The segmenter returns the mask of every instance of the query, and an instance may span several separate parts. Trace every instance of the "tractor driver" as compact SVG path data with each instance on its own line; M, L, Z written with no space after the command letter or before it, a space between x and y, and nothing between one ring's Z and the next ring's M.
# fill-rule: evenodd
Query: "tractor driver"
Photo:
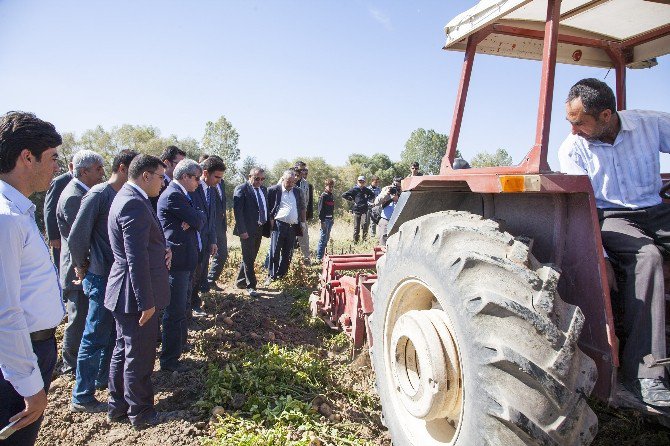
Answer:
M627 339L621 356L622 372L625 387L644 403L659 407L670 407L670 393L663 366L647 367L642 359L651 352L656 360L666 358L663 254L670 254L670 204L663 203L658 193L661 186L659 152L670 153L670 113L634 110L616 111L615 95L608 85L595 78L579 80L570 90L566 102L566 117L573 131L561 145L558 153L562 173L588 175L594 191L603 244L610 261L621 273L620 292L624 306L624 328Z

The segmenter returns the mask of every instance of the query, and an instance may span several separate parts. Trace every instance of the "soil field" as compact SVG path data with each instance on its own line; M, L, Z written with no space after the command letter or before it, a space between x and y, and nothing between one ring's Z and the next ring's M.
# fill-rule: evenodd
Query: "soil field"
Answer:
M73 414L69 409L73 382L60 377L53 382L49 397L49 403L37 444L42 446L73 445L126 445L167 446L189 445L292 446L347 445L390 446L391 440L380 419L380 406L374 390L374 377L366 351L352 359L347 338L330 330L320 321L309 318L307 300L310 292L315 289L319 267L305 268L296 263L285 281L260 290L261 297L251 299L229 285L240 259L237 238L231 236L231 257L220 284L225 290L204 295L204 306L209 315L194 322L189 330L190 348L183 362L191 369L181 373L163 373L156 366L153 378L156 406L163 423L138 433L128 424L108 423L104 414ZM600 422L594 445L670 445L670 430L646 419L633 411L616 411L594 401L592 406L598 414ZM340 222L333 230L335 252L349 251L349 227ZM312 245L316 245L318 231L313 226L310 231ZM96 393L99 400L107 401L107 390ZM263 259L267 249L265 240L259 259ZM357 248L364 251L371 248L372 242ZM259 267L259 277L265 277Z

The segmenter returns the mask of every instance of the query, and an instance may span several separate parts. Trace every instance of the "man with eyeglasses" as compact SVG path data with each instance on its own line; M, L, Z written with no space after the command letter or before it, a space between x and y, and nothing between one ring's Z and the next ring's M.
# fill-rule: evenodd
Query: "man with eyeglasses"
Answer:
M265 170L254 166L249 173L248 181L235 188L233 198L233 209L235 217L235 226L232 234L240 236L242 258L236 282L237 288L246 289L249 296L257 297L258 293L256 290L257 280L254 270L254 264L263 236L269 237L270 233L267 206L267 190L263 184L265 177Z
M160 194L166 189L173 177L174 170L177 164L186 157L186 152L173 145L170 145L165 148L159 158L165 166L165 172L163 176L163 181L159 196L156 197L150 197L151 204L155 212L157 211L157 204Z
M369 216L368 211L370 202L374 200L375 196L373 191L366 187L366 181L365 176L362 175L358 177L356 186L342 194L342 197L347 200L353 202L352 211L354 215L354 224L353 237L354 243L358 243L362 225L362 239L366 240L369 226Z

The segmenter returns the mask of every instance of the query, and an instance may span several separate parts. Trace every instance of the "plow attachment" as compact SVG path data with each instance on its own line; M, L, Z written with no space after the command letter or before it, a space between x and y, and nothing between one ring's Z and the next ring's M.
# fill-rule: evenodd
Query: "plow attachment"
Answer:
M376 262L385 252L384 248L376 246L371 254L364 254L326 255L323 260L318 293L313 293L310 298L310 309L313 316L322 318L330 328L337 330L342 330L352 339L355 350L361 348L364 344L366 339L371 347L372 341L369 326L369 317L373 310L371 287L377 281L376 268ZM350 272L355 275L345 275L344 272Z

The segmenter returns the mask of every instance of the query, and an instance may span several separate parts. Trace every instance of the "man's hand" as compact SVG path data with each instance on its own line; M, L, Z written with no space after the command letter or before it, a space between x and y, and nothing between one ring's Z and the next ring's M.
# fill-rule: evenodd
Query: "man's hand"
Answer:
M216 244L212 244L210 247L210 255L216 255L218 251L218 246Z
M57 239L53 240L49 240L49 245L51 248L60 249L61 249L61 241L60 239Z
M182 222L181 225L182 229L185 231L189 229L190 227L190 225L186 222Z
M241 233L240 236L241 239L245 240L249 238L249 236L247 232L243 232L245 233Z
M139 325L142 326L151 319L155 312L155 306L147 310L143 311L142 310L141 316L139 320Z
M170 269L171 265L172 256L172 252L170 248L166 248L165 260L167 268Z
M47 405L47 397L45 392L42 388L39 392L32 396L28 397L24 397L25 405L25 409L9 419L10 422L20 419L20 421L14 426L16 430L22 429L37 420L43 413Z

